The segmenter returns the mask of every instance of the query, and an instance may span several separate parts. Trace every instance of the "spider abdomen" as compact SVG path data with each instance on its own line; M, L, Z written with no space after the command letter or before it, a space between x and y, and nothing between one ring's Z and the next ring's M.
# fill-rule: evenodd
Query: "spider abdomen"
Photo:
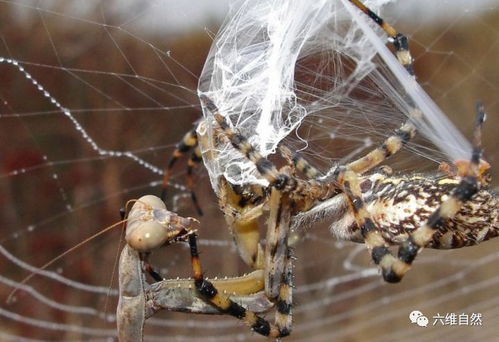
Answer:
M418 176L398 177L384 177L377 175L369 176L370 187L363 192L366 203L366 207L385 240L390 244L399 244L406 240L409 233L424 224L432 213L447 199L460 182L457 178L442 178ZM499 212L497 196L487 189L482 189L469 201L464 203L462 207L453 219L444 219L427 247L441 249L456 248L474 245L499 235L498 218Z

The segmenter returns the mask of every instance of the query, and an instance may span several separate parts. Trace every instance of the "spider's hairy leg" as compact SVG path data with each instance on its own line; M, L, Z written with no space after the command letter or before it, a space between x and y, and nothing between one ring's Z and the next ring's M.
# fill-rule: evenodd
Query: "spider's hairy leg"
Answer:
M416 128L412 121L422 118L422 112L416 108L412 108L408 120L397 129L394 134L385 140L382 145L364 156L348 164L349 169L359 174L362 174L377 166L390 156L396 153L416 135ZM404 66L411 76L415 77L413 70L413 60L409 50L407 37L397 31L358 0L350 0L354 5L360 9L382 27L389 36L395 48L398 61ZM319 171L309 164L306 159L297 153L294 153L285 147L281 146L280 151L286 158L291 160L296 169L300 171L309 179L317 179Z
M383 237L380 231L372 219L370 214L367 209L363 200L358 175L347 167L342 167L337 171L336 180L342 186L356 223L361 230L361 234L368 249L371 250L373 261L382 268L383 278L387 281L392 283L392 274L389 273L390 268L384 267L386 263L390 262L395 266L401 266L394 262L396 259L387 247L387 243ZM384 264L380 263L380 259L379 254L381 250L383 252Z
M265 319L230 299L230 297L220 293L212 282L204 278L198 252L197 243L197 235L194 233L189 236L189 243L190 247L193 276L195 285L200 295L216 307L222 312L229 314L243 321L254 331L264 336L274 338L278 338L288 336L290 332L288 324L290 324L291 316L291 296L289 292L291 291L291 281L283 282L282 289L283 296L278 303L285 303L277 306L276 321L274 325ZM292 259L288 258L286 262L290 263Z
M301 154L297 152L293 152L287 147L283 145L279 145L279 151L286 160L291 170L291 175L296 176L296 171L298 171L307 178L310 182L315 182L321 175L318 169L311 165ZM296 230L298 231L291 232L288 241L289 245L292 246L299 242L303 238L304 230ZM311 207L313 202L315 201L314 196L312 196L310 202L311 203L301 202L305 205L299 209L306 210ZM329 192L328 192L330 196L334 191L334 190Z
M201 95L200 99L204 105L213 115L226 138L230 141L231 145L238 151L244 155L248 160L254 163L257 170L271 185L279 189L283 189L291 184L291 188L297 185L292 182L290 177L279 172L273 163L259 153L252 144L250 144L247 138L235 129L231 128L225 118L220 114L219 110L212 100L205 95Z
M178 159L193 148L195 148L198 144L197 136L196 131L196 126L195 126L185 134L181 141L177 144L174 151L171 156L163 175L162 186L162 192L160 197L163 201L166 199L167 193L166 191L173 168Z
M403 146L415 136L417 130L412 120L419 120L422 116L422 112L413 105L408 119L400 128L396 130L394 135L386 139L382 145L356 161L351 162L348 166L349 169L359 174L362 174L383 162L384 160L400 150ZM408 38L404 35L398 32L391 26L361 2L358 0L350 0L350 2L362 11L381 27L388 35L396 51L396 55L399 62L408 72L413 77L415 77L413 69L413 59L410 53L408 43ZM408 103L412 103L411 99L407 99Z
M231 128L225 118L220 114L219 110L212 100L205 95L199 96L204 105L213 115L223 133L223 136L230 142L232 146L254 164L261 176L269 182L269 188L274 188L280 191L297 194L300 197L310 197L310 201L307 201L303 207L309 207L311 202L317 199L322 199L331 195L335 187L331 185L323 185L316 182L306 181L298 179L293 176L289 166L278 170L274 164L268 159L260 154L247 138L235 129ZM316 169L311 167L304 158L297 156L295 164L297 168L301 171L310 175L319 173ZM303 170L308 166L308 170Z
M259 173L268 181L272 184L276 183L279 175L277 168L266 158L261 155L249 142L246 137L230 127L224 117L217 111L214 113L214 117L227 138L228 138L234 148L240 152L249 160L254 163Z
M279 297L279 286L285 269L284 261L288 252L288 240L290 228L291 212L293 203L289 198L289 194L285 193L273 188L269 200L269 217L267 221L267 231L265 251L265 289L267 296L271 299Z
M469 201L479 190L482 185L480 171L480 160L482 152L481 145L481 128L485 119L485 115L482 104L477 103L477 117L474 143L471 158L466 171L457 187L452 192L449 198L442 202L438 208L433 212L425 223L410 233L408 237L399 248L397 259L391 255L386 247L378 247L372 251L373 259L382 267L384 275L387 274L386 280L392 282L397 282L401 280L410 267L420 250L428 245L434 235L442 225L444 221L453 218L457 214L465 202Z
M297 152L293 152L287 147L281 145L279 148L280 153L284 156L288 162L288 164L292 165L295 169L299 171L308 179L317 179L320 175L319 171L306 160L302 155Z
M280 284L278 300L276 304L276 316L275 318L277 327L279 327L279 330L289 335L291 333L292 321L292 313L293 303L292 299L293 279L293 262L292 248L286 247L286 254L284 262L284 270Z
M291 293L287 287L290 283L291 271L288 259L289 251L288 247L289 225L291 217L292 204L287 194L272 188L268 203L269 211L269 217L267 221L267 233L265 251L265 255L260 244L260 235L258 229L258 219L262 214L262 204L256 206L252 203L234 203L244 199L225 180L221 178L221 205L241 256L246 263L251 267L265 270L264 274L265 290L267 298L276 300L277 306L282 308L276 312L284 316L276 321L291 320L291 317L284 317L289 310L283 303L291 303ZM291 323L281 325L289 328Z
M194 150L188 162L187 173L187 186L190 192L192 200L196 210L201 217L203 213L200 207L193 189L193 168L202 161L201 152L198 145L198 140L196 130L198 126L199 122L195 122L193 128L186 133L182 139L177 145L170 159L164 172L162 183L162 190L160 198L165 201L167 197L167 189L173 168L177 160L192 149Z
M195 193L194 188L194 183L193 172L194 168L202 162L202 156L201 151L199 145L196 145L188 161L187 165L187 169L186 184L191 196L191 199L199 215L203 217L203 212L200 206Z
M385 31L390 38L391 42L395 48L397 58L401 65L408 71L410 75L414 76L413 63L413 59L410 53L408 45L408 38L403 34L399 32L389 24L371 10L366 6L359 0L349 0L352 4L358 8L368 16Z
M354 161L347 164L347 168L359 174L362 174L372 169L394 154L401 150L403 146L407 144L416 134L416 129L414 125L411 121L413 119L418 119L422 117L421 111L417 109L413 109L408 121L398 128L393 135L387 138L380 146L364 155L364 156Z

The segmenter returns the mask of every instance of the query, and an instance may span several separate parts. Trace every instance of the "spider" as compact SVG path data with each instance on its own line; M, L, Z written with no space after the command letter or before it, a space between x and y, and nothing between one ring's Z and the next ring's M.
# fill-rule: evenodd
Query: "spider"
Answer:
M411 118L380 146L357 160L345 165L339 165L327 180L319 180L319 172L302 157L281 146L278 150L289 163L279 169L268 159L259 154L246 137L239 133L223 115L213 101L203 94L200 98L204 108L212 114L215 121L217 139L225 139L238 151L254 164L260 176L268 182L268 186L231 184L222 176L219 182L219 203L242 260L255 270L263 270L265 295L275 304L275 319L274 324L245 308L217 290L216 286L204 277L199 258L195 232L188 235L190 247L194 282L200 296L219 310L246 322L252 330L262 335L277 338L289 335L291 328L292 294L292 253L289 240L290 226L318 212L328 211L335 222L332 233L338 238L365 244L370 251L373 261L381 270L383 278L390 283L399 282L407 272L422 248L455 248L474 245L499 234L497 222L498 206L496 195L488 190L488 164L481 159L481 128L486 117L481 103L477 105L477 118L471 160L457 162L454 170L447 166L443 175L394 175L388 167L374 170L386 159L399 151L415 134L414 120L422 115L418 108L413 108ZM206 123L202 121L188 133L177 147L166 169L163 185L163 199L171 170L177 159L189 150L195 149L188 163L188 184L192 194L192 169L201 159L200 147L207 137L198 135L195 130ZM410 75L414 75L407 37L397 31L358 0L349 0L385 30L396 51L397 58ZM266 242L261 246L257 220L264 214L268 215ZM398 246L398 254L393 256L389 246ZM195 206L199 208L196 198L192 195Z

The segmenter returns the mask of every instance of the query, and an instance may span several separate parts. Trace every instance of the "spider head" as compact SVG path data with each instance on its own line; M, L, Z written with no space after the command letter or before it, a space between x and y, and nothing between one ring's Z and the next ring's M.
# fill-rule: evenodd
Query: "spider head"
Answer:
M480 159L476 172L477 172L478 182L483 185L489 184L491 180L490 170L491 166L486 160ZM473 166L471 164L469 160L457 160L453 163L456 168L456 175L461 178L462 178L470 174L470 171Z

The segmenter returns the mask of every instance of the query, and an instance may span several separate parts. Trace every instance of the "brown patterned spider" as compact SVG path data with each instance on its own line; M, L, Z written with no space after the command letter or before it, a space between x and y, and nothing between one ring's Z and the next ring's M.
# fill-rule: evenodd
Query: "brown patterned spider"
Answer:
M289 163L280 169L256 151L244 136L237 131L208 97L201 95L201 101L204 108L214 116L217 139L226 139L238 151L254 164L261 177L268 182L268 186L251 185L235 186L222 177L219 181L219 203L241 257L252 269L263 270L265 295L275 304L275 322L271 323L220 293L212 283L204 278L199 260L195 234L189 234L194 280L200 296L220 310L244 321L257 333L275 338L287 336L291 329L292 291L292 258L289 244L290 226L319 212L326 211L335 222L332 233L338 238L366 244L371 253L374 263L380 267L384 280L393 283L400 281L409 269L420 250L425 247L444 249L475 245L498 235L499 229L497 220L499 212L497 197L487 187L490 180L488 174L489 165L481 159L481 129L485 116L482 105L478 103L474 145L470 161L456 163L456 171L449 170L443 175L394 176L388 168L367 174L386 159L400 150L415 134L414 120L422 115L417 108L413 108L411 118L379 147L349 164L337 166L335 172L325 182L318 179L319 172L302 157L291 153L284 147L280 147L280 152ZM399 61L412 76L412 58L409 52L407 38L397 31L357 0L349 0L385 30L394 46ZM188 185L192 190L192 167L201 160L200 145L206 137L197 137L196 128L186 134L175 151L165 172L164 191L174 162L192 147L194 151L188 165ZM268 214L265 246L261 246L257 220L264 214ZM389 246L398 246L398 254L393 256ZM300 172L305 178L297 177Z

